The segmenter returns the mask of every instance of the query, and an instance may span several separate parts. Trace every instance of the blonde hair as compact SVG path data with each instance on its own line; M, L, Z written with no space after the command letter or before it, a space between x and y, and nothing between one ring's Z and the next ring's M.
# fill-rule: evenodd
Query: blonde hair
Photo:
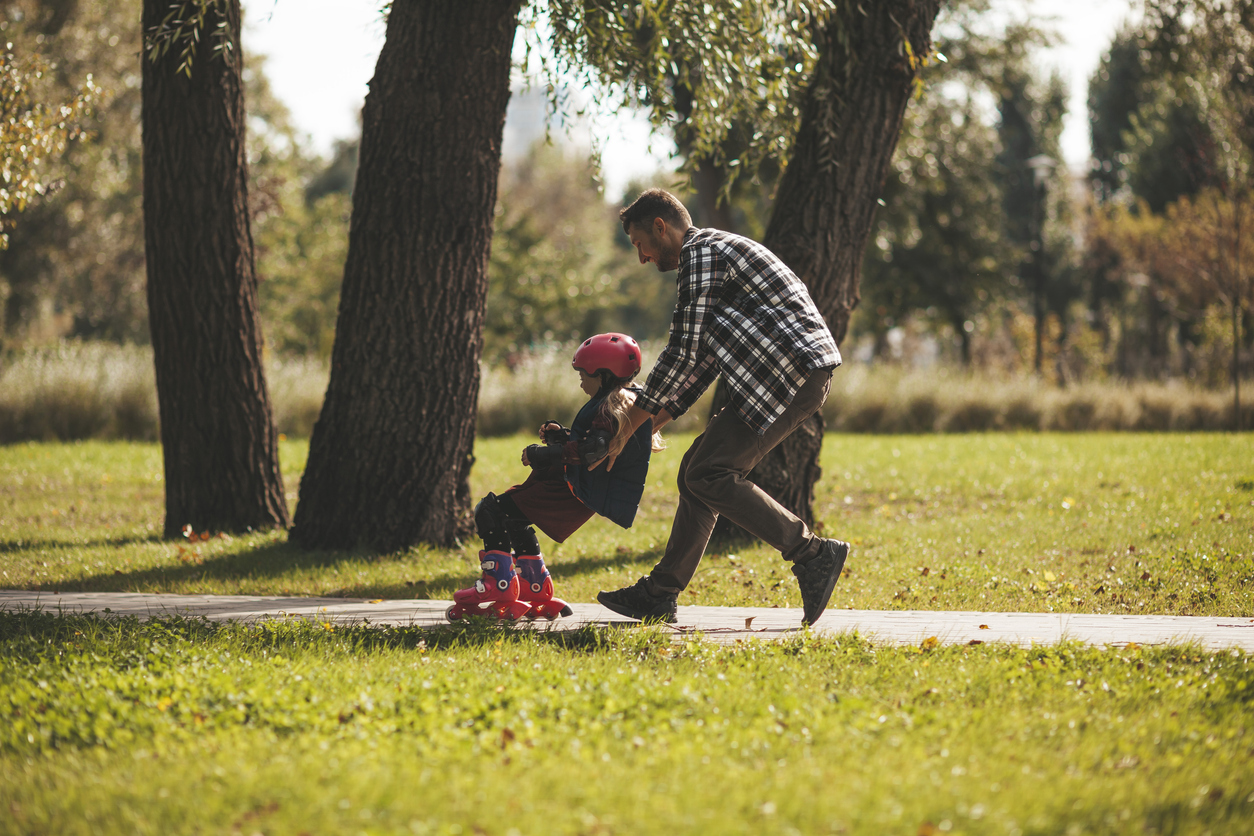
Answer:
M617 384L604 400L600 408L602 416L614 427L614 436L610 444L611 449L621 449L630 438L629 425L626 421L627 413L636 400L635 392L625 389L622 384ZM653 453L665 449L666 444L660 432L653 432L650 448Z

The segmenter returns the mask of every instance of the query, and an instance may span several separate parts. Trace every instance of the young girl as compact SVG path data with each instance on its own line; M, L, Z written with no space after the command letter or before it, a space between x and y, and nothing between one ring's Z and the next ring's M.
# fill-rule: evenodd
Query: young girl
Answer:
M543 444L532 444L522 452L522 463L533 468L525 482L499 494L488 493L475 508L475 525L485 547L480 556L482 575L472 587L456 591L446 617L454 621L468 615L484 615L507 619L568 616L572 611L564 601L553 597L553 583L542 557L533 524L557 543L563 542L597 512L625 528L632 525L643 491L651 452L662 449L664 443L647 422L628 438L611 472L603 461L615 439L638 389L626 387L639 371L643 360L637 341L623 334L606 332L587 339L576 352L571 366L579 372L581 389L592 397L579 411L569 429L552 420L539 428Z

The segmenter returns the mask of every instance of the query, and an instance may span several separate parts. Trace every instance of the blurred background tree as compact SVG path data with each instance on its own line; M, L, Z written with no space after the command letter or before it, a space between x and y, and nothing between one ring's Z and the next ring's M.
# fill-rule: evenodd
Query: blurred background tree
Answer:
M248 148L250 179L249 196L259 280L259 299L265 337L270 350L286 356L330 357L346 248L357 142L342 142L328 161L308 149L307 142L294 127L287 107L275 97L264 72L265 58L249 56L245 79L249 119Z
M1096 379L1179 378L1218 388L1234 384L1233 359L1248 377L1252 355L1248 245L1251 113L1251 0L1152 0L1134 10L1112 40L1087 88L1092 163L1081 175L1057 164L1039 190L1026 161L1042 154L1058 160L1064 89L1039 63L1051 29L1009 0L948 2L936 29L938 51L949 60L925 68L925 93L911 102L862 267L862 298L842 349L849 361L962 367L989 374L1031 374L1035 365L1034 270L1043 269L1041 379L1061 386ZM660 133L675 139L682 153L674 168L638 180L623 194L600 194L598 163L587 147L561 137L508 153L502 170L489 275L484 363L504 364L594 331L618 329L649 340L666 336L674 290L672 279L638 266L614 219L615 210L643 187L658 185L680 189L699 226L721 226L760 239L765 235L780 174L778 151L755 124L795 125L796 109L762 113L719 105L733 80L696 75L709 42L663 43L641 30L649 49L666 53L665 78L629 76ZM34 195L12 229L9 249L0 253L1 341L11 349L73 339L143 344L148 341L140 212L138 0L9 0L0 11L0 41L13 44L5 67L37 55L47 64L33 101L48 108L77 100L90 73L98 97L77 138L41 165L46 194ZM249 189L267 351L326 362L333 339L358 148L354 135L320 155L269 89L262 60L247 58ZM745 69L771 78L773 102L788 99L815 59L806 37L797 37ZM1215 248L1209 267L1178 252L1185 217L1190 236ZM806 2L777 7L802 19L822 5ZM572 101L592 75L565 76ZM1035 260L1033 222L1039 218L1040 260ZM680 80L694 81L707 87L698 96Z
M89 77L102 94L85 128L87 133L67 145L64 154L45 160L44 177L57 186L30 204L0 257L0 295L4 296L3 343L39 342L64 336L122 341L146 339L140 171L139 78L139 4L134 0L105 0L83 4L68 0L10 0L0 14L0 40L13 44L10 51L24 61L38 56L48 68L32 91L44 105L74 100Z
M540 140L502 172L489 270L489 288L485 326L485 358L490 362L515 362L522 353L546 345L575 342L605 330L623 331L643 340L664 336L675 295L674 280L640 264L617 222L617 208L607 203L598 188L596 169L587 157Z
M14 225L13 216L23 211L31 200L43 195L56 185L50 179L46 168L64 152L69 141L78 137L80 120L99 94L89 74L71 100L62 103L38 101L48 84L46 80L50 67L40 54L19 58L10 52L11 42L0 53L0 179L4 184L0 189L0 251L9 246L8 230Z

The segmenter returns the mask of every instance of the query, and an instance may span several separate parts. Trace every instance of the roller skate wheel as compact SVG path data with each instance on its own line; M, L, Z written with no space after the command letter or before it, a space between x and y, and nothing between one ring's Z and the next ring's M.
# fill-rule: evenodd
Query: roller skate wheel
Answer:
M456 605L451 605L446 610L445 615L447 620L451 622L461 620L462 618L462 614L460 608Z

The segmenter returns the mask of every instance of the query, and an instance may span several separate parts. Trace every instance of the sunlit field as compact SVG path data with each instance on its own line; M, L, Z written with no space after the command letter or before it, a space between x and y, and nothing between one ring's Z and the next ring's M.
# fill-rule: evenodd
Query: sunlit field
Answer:
M108 623L94 618L0 615L0 833L300 833L665 834L682 833L1247 834L1254 823L1251 717L1254 677L1249 655L1156 648L874 648L852 637L717 646L696 640L677 644L659 629L537 634L467 625L435 630L324 627L307 624L221 627L190 621Z
M469 622L436 629L299 624L219 625L179 619L148 622L20 611L0 616L0 833L566 833L1246 834L1254 830L1254 674L1248 654L1181 647L875 647L855 635L719 645L657 628L590 629L546 635ZM832 600L835 607L1247 615L1254 613L1254 450L1248 438L1216 434L994 434L953 436L828 436L816 512L825 533L853 541L853 556ZM296 550L279 531L162 542L160 449L152 444L90 442L0 447L0 586L8 588L446 598L475 577L477 544L385 554ZM561 546L542 540L561 595L579 602L636 579L663 549L674 505L674 468L692 436L677 436L654 463L638 522L629 532L596 520ZM681 604L800 606L795 584L776 554L760 545L715 546ZM522 480L520 436L479 441L473 489L477 495ZM286 441L281 449L290 502L295 502L306 446Z
M850 540L855 550L832 601L836 607L1238 615L1254 613L1254 442L1248 436L1116 433L895 436L828 435L815 510L823 534ZM163 517L160 448L152 444L86 442L66 445L20 445L0 448L0 588L447 599L477 576L477 541L455 548L420 547L395 554L305 551L289 545L282 531L230 536L208 531L209 540L165 542L158 538ZM680 435L654 459L637 523L628 531L597 517L562 545L541 539L561 597L591 602L598 590L629 584L651 567L665 545L675 504L674 471L692 436ZM680 604L800 606L794 580L777 553L759 544L715 544ZM505 488L526 478L517 453L531 438L518 436L478 441L472 489L475 496ZM281 450L289 502L295 504L307 447L291 440Z

